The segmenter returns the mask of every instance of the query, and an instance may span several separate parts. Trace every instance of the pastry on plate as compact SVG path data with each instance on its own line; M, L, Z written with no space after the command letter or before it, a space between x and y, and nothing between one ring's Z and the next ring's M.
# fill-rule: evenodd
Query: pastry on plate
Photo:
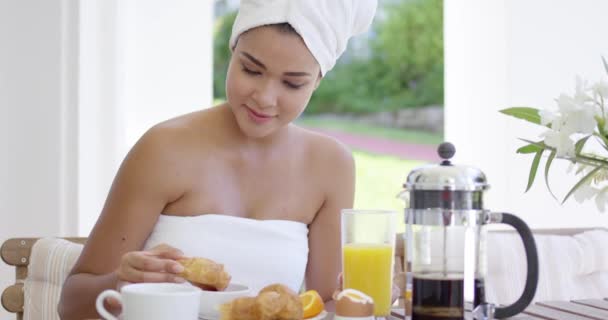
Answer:
M206 290L215 290L220 291L225 289L230 282L231 276L224 270L224 266L212 260L204 258L184 258L177 261L184 266L184 271L179 275L190 282Z
M247 320L251 319L260 320L302 320L303 312L302 302L297 294L287 287L281 284L273 284L262 289L256 297L250 297L238 298L226 304L221 307L221 320Z

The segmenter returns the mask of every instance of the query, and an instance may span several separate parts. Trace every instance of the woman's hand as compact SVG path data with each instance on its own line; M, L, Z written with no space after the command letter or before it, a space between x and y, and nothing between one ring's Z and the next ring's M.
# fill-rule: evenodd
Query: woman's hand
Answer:
M182 283L186 281L181 277L177 275L184 271L184 267L175 260L183 257L183 253L177 249L165 244L161 244L147 251L135 251L126 253L122 256L120 265L116 271L116 273L120 282L134 283L145 282L169 282Z
M186 280L176 275L183 271L184 267L175 260L183 257L183 253L177 249L165 244L161 244L147 251L135 251L124 254L121 259L121 264L115 272L118 277L117 291L129 283L150 282L171 282L182 283ZM105 309L117 316L121 311L121 303L116 299L112 297L108 297L105 301Z

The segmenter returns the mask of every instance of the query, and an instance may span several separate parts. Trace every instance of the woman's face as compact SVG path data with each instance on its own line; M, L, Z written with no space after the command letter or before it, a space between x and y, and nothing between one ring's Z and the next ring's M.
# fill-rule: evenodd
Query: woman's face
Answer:
M253 29L240 36L231 58L226 81L227 99L241 130L246 136L257 138L268 136L297 118L304 110L320 80L320 67L302 40L298 35L281 31L271 26L265 26Z

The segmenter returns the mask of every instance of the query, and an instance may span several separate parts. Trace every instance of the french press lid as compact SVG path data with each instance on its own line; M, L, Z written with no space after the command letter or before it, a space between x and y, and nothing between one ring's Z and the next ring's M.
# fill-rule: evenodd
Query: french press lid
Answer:
M428 209L432 208L465 210L474 209L483 209L483 191L489 188L485 175L482 171L474 167L469 166L452 164L450 160L454 155L456 151L454 145L448 142L444 142L438 146L438 156L443 159L441 163L437 165L428 165L417 168L410 172L403 186L409 193L409 207L412 209Z

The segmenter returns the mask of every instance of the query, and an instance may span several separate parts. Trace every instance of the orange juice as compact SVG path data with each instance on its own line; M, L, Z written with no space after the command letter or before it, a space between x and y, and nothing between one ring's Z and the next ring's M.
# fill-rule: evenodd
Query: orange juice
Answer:
M392 277L393 258L394 254L392 246L387 244L348 244L343 247L343 266L344 288L350 288L359 290L373 298L375 306L374 313L377 316L389 316L391 307Z

